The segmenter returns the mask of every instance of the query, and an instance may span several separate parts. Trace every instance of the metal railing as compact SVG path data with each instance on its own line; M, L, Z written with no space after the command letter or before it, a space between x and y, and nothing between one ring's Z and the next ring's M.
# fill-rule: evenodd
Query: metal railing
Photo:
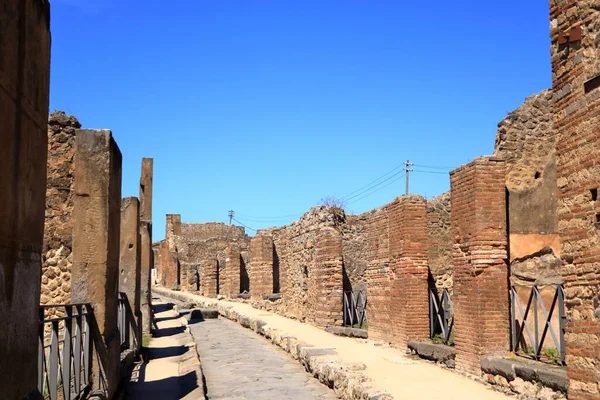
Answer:
M565 295L564 287L560 285L547 285L554 286L554 293L550 306L547 311L542 295L536 285L530 287L530 292L525 310L518 296L518 287L511 286L511 317L512 351L519 354L531 356L536 360L540 360L542 355L547 357L560 359L561 364L565 364L565 341L564 336L567 320L564 303ZM543 347L549 332L555 348ZM553 318L555 311L558 315L554 319L555 326L553 326ZM520 317L517 317L517 311ZM522 289L527 287L519 287Z
M454 305L449 293L448 289L444 288L440 299L437 288L429 288L429 294L430 299L429 303L430 335L431 340L441 335L441 338L444 344L449 344L451 341L451 335L453 330L454 320Z
M92 305L85 303L80 304L46 305L40 306L39 348L38 355L38 389L45 399L53 400L57 399L66 400L77 399L88 391L91 386L91 366L90 362L91 342L90 318L93 318Z
M118 327L120 338L120 342L121 350L137 349L139 341L140 341L138 327L136 320L131 308L127 295L123 292L118 292Z
M357 292L355 295L353 291L345 291L343 294L343 326L347 326L354 327L355 325L360 328L364 327L367 317L366 307L367 301L367 296L361 291Z

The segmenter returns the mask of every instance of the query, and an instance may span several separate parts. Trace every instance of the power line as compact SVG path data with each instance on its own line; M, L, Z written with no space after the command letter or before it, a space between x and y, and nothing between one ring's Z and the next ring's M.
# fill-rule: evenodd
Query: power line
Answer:
M382 187L378 188L378 189L371 192L353 201L348 203L348 204L352 204L365 198L387 187L391 185L404 177L404 175L402 175Z
M232 218L233 220L234 221L238 223L244 227L253 231L255 232L258 230L249 227L249 226L246 225L234 218Z
M251 216L237 213L238 217L241 217L241 219L248 220L256 219L259 220L278 220L291 218L296 217L303 214L300 213L292 214L282 216L274 217L270 217L266 216L262 217L256 216ZM255 221L258 222L262 222L260 221Z
M261 219L263 220L254 219L239 217L242 221L260 223L273 223L284 222L291 219L295 218L303 214L297 214L296 217L290 217L283 219Z
M449 170L448 172L430 171L420 170L413 170L411 171L418 172L428 173L435 174L440 174L447 175L449 174Z
M348 201L353 199L379 186L400 174L404 173L405 175L405 171L400 171L390 176L384 180L352 196L346 198L342 198L346 201Z
M375 183L376 182L392 173L405 165L403 163L394 168L385 174L364 186L350 193L343 197L341 199L345 199L349 197L355 193L360 191Z
M432 169L447 170L449 171L455 168L450 167L436 166L432 166L416 164L413 164L414 166L419 167Z

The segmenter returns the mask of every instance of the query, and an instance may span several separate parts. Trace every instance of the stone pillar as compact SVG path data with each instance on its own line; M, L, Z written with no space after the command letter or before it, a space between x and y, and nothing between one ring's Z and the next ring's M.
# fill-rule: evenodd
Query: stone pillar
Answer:
M93 327L92 338L99 333L101 339L94 341L95 348L104 345L107 352L97 351L100 359L100 365L96 362L99 358L94 356L94 383L107 388L107 396L111 399L118 385L119 369L120 343L117 326L119 266L121 182L122 157L119 149L109 130L79 130L76 137L75 190L73 218L73 256L71 297L74 303L85 302L92 303L97 327Z
M250 273L251 285L250 290L252 298L262 298L262 295L269 295L273 293L273 237L259 233L251 239L250 244L251 259L250 260Z
M218 281L219 277L218 272L218 261L215 259L203 261L201 268L200 275L200 290L202 296L212 297L216 297L218 293Z
M176 236L181 236L181 218L180 214L166 214L166 224L165 247L162 254L164 285L169 289L180 288L180 267L177 253Z
M507 258L507 240L505 186L505 162L492 157L481 157L451 172L452 231L453 235L455 327L456 365L457 370L480 376L480 358L485 355L503 355L509 348L509 302Z
M141 328L142 324L141 301L141 238L139 232L140 225L139 216L139 200L135 197L122 198L121 207L120 234L119 285L119 291L124 292L127 296L132 314L135 318L135 333L137 337L138 352L141 347Z
M598 38L600 34L600 15L597 2L550 0L553 84L553 128L557 135L556 152L558 194L558 223L563 264L560 271L564 281L568 322L565 336L567 373L570 379L568 394L568 399L600 399L600 198L598 194L600 190L600 116L597 111L600 104L600 56L598 52Z
M428 281L427 246L427 202L422 196L414 195L406 195L398 198L387 206L389 221L388 232L393 281L392 286L390 314L392 325L392 341L405 348L410 340L425 340L429 338L429 304Z
M152 246L152 212L153 158L143 158L142 162L140 184L140 225L141 247L141 301L142 323L142 331L146 333L150 333L152 326L151 298L152 274L152 270L154 267L154 260Z
M37 389L37 367L41 266L41 251L43 236L46 181L47 135L50 56L49 3L41 0L3 0L0 6L0 130L0 320L3 326L0 330L0 397L8 399L19 399L29 396L39 396Z
M342 324L343 318L343 277L342 239L341 233L334 228L320 228L316 239L315 258L315 277L317 289L317 307L315 315L315 325L322 327L338 326Z
M390 318L390 304L391 286L389 262L388 217L386 209L383 207L374 211L374 213L367 221L366 227L368 243L367 262L367 295L368 333L370 338L381 341L390 341L392 336Z
M227 246L225 254L225 264L226 262L225 271L226 276L225 279L224 292L223 294L227 296L234 296L240 293L241 287L240 283L241 275L241 256L239 247L235 244L231 244Z

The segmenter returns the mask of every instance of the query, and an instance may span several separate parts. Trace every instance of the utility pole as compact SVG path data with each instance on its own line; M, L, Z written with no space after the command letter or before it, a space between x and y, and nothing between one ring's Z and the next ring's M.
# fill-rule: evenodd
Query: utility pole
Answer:
M408 195L409 193L409 174L412 170L411 171L410 166L414 165L413 163L412 165L408 159L405 163L405 194Z
M230 225L232 225L232 220L234 217L235 211L233 210L229 210L228 212L229 222L230 220Z

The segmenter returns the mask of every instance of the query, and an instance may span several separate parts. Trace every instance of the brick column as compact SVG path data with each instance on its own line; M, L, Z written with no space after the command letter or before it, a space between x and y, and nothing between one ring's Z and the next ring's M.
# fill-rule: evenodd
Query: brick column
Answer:
M388 220L387 212L385 208L381 208L374 211L373 215L368 218L366 228L368 241L367 264L367 298L368 330L369 338L386 341L391 340L390 304L391 284L390 278L389 259Z
M46 182L47 137L50 51L49 4L39 0L3 0L0 15L0 44L2 63L0 70L0 319L0 397L8 399L35 398L41 396L37 390L37 368L41 267L41 250L43 237Z
M98 364L94 364L94 380L105 379L109 399L113 395L118 383L120 346L117 326L119 263L121 189L121 173L122 159L120 151L109 130L78 130L76 136L75 189L73 220L72 302L92 302L98 331L107 350L107 359L102 360L104 374L100 377Z
M418 340L429 339L429 308L428 285L427 242L427 202L422 196L414 195L407 195L398 198L386 207L389 219L388 232L393 281L392 286L390 313L392 329L392 340L404 348L410 340Z
M260 298L264 295L269 295L273 293L273 237L259 233L251 239L250 244L250 279L251 281L250 292L253 298Z
M239 248L236 244L231 244L227 246L225 253L225 274L226 274L223 294L227 296L234 296L240 293L241 264L241 256Z
M480 358L485 355L503 354L509 349L509 320L507 252L507 238L505 192L505 162L492 157L481 157L451 172L452 231L453 235L455 326L456 366L457 370L480 376Z
M153 158L143 158L142 162L140 184L140 225L141 247L141 284L140 288L141 296L142 331L146 333L151 332L152 322L151 302L152 270L154 267L154 260L152 246L152 208L153 166Z
M181 218L180 214L166 214L166 221L165 248L163 251L163 270L164 284L169 290L180 286L181 279L180 274L180 267L177 253L176 238L174 237L181 235Z
M598 46L600 15L597 2L550 0L553 85L553 128L557 135L556 156L558 195L558 224L563 265L560 271L564 280L568 321L565 336L567 373L570 379L568 394L568 399L600 399L600 198L598 194L600 190L600 116L598 112L600 105L600 76Z
M141 347L141 328L142 323L141 300L141 238L139 232L140 223L139 218L139 200L135 197L122 198L121 205L120 237L119 280L119 291L124 292L127 296L132 314L135 318L135 327L136 329L134 333L137 336L138 352Z
M319 230L316 240L315 257L315 277L317 289L317 307L315 315L315 325L322 327L338 326L342 324L343 318L343 285L342 272L343 268L342 243L341 233L333 228L323 228Z
M219 277L218 272L218 262L215 258L211 260L206 260L202 262L200 273L200 290L202 296L212 297L216 297L218 293L218 281Z

